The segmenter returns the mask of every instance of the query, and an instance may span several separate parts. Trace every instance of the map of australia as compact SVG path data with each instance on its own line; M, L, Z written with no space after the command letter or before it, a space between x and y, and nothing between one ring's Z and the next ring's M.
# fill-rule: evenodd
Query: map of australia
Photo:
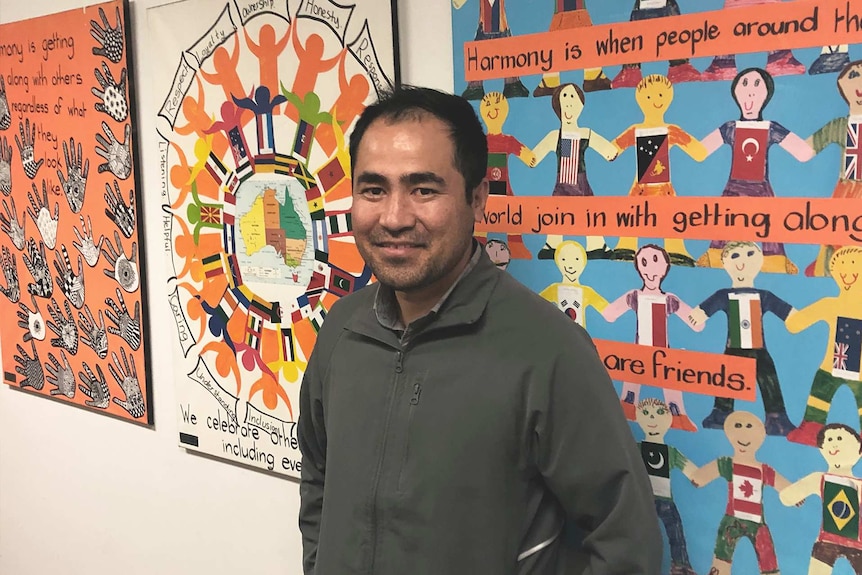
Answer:
M294 207L289 194L285 193L285 203L279 202L274 188L266 187L254 201L249 211L240 218L240 229L246 248L246 255L252 256L266 246L271 246L288 267L296 267L301 264L307 241L305 227Z

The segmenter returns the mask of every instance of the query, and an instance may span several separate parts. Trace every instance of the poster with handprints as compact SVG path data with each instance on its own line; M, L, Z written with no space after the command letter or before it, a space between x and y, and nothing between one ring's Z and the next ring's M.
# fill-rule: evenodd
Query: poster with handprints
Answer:
M0 264L2 271L0 304L3 382L11 386L142 424L152 424L151 395L148 373L144 263L133 112L134 104L127 4L119 0L0 26Z
M301 379L319 329L333 303L372 279L352 240L350 167L346 136L361 111L397 81L393 1L373 0L339 3L328 0L262 1L189 0L148 9L147 20L155 51L152 56L160 156L163 247L170 271L166 293L176 325L175 379L180 446L294 478L300 475L300 459L295 428Z
M847 0L452 0L454 90L472 103L487 132L491 194L475 236L492 256L503 254L504 269L588 331L619 395L619 405L640 445L665 537L663 575L768 573L862 575L862 482L858 468L862 407L862 2ZM589 425L602 425L599 413Z

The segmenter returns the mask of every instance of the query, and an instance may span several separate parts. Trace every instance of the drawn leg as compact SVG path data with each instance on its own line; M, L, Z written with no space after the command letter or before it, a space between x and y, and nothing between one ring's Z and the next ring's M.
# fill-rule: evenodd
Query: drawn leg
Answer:
M788 418L782 392L774 362L767 350L757 350L755 357L756 361L756 377L765 409L765 430L768 435L786 436L797 427Z
M677 429L694 432L698 429L694 423L688 416L685 409L683 395L680 390L663 389L664 399L670 410L673 418L671 427Z
M764 523L758 529L753 542L759 568L761 573L765 575L778 575L779 571L773 541L768 526Z
M837 73L844 69L850 61L849 56L849 46L846 44L842 45L823 46L821 53L808 69L808 73L812 75L830 73Z
M621 403L626 419L633 421L636 419L635 414L635 407L639 401L639 393L642 385L627 382L623 382L623 386L620 398L621 398Z
M819 432L825 425L832 399L840 386L844 381L822 370L818 369L814 377L802 422L797 429L787 434L788 441L813 446L817 446L817 436Z
M714 57L712 63L702 72L701 77L703 81L726 81L733 80L737 74L735 55L719 55Z
M790 49L780 49L768 53L767 60L766 71L774 77L785 75L803 74L806 70L805 66L795 58Z
M694 267L695 263L694 259L688 252L685 246L684 241L680 238L666 238L664 241L664 247L668 254L670 259L670 264L675 265L689 267Z
M671 575L695 575L690 564L681 518L673 500L659 498L655 499L657 513L663 524L668 538L671 556Z

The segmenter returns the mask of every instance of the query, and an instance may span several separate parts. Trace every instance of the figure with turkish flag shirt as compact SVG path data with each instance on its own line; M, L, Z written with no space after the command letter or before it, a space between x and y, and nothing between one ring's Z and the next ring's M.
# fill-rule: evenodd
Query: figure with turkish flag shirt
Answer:
M813 148L798 136L777 122L763 119L763 110L772 98L775 90L773 77L761 68L748 68L739 73L731 84L731 94L741 113L740 120L726 122L702 140L708 157L725 143L732 148L731 172L721 197L774 197L775 193L769 180L768 149L776 143L800 162L806 162L814 156ZM787 257L784 245L778 242L763 242L763 272L796 274L799 268ZM697 266L718 268L723 267L721 255L725 242L721 240L713 240L708 249L696 262Z

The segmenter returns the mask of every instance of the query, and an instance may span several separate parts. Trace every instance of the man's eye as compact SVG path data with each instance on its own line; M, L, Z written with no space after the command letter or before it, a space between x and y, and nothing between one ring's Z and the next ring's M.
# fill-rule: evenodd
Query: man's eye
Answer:
M428 188L417 188L415 191L421 196L430 196L436 194L436 190Z
M369 196L379 196L384 193L383 189L379 188L368 187L370 188L363 188L360 192L361 194Z

